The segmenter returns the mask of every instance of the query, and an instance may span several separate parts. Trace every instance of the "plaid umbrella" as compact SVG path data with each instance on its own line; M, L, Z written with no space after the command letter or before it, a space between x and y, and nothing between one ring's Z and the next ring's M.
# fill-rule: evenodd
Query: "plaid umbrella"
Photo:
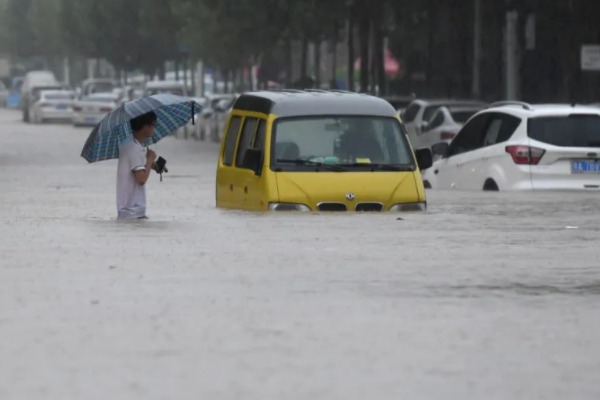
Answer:
M130 124L130 120L151 111L155 112L157 116L156 127L152 136L145 141L147 145L156 143L166 136L170 135L180 128L188 124L202 108L198 103L187 98L169 94L159 94L126 103L107 115L103 119L94 129L88 138L80 155L90 163L119 157L119 145L129 136L133 134Z

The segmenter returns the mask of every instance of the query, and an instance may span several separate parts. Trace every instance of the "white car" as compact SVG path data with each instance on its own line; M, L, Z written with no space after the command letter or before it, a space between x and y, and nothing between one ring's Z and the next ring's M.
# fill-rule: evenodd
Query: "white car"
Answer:
M424 185L429 188L504 191L547 190L600 190L600 109L583 106L555 105L533 105L517 102L500 102L472 117L450 144L440 143L433 146L433 153L443 157L423 174Z
M50 121L71 121L73 116L73 103L75 98L75 94L73 91L63 90L44 90L39 93L39 97L31 104L29 112L30 114L30 119L32 123L42 123Z
M201 104L203 105L202 113L200 115L200 124L197 125L196 131L196 137L201 140L205 140L207 138L214 142L220 142L222 133L224 129L230 111L237 97L235 94L212 94L207 96Z
M78 126L95 126L110 112L116 109L121 104L120 99L120 95L112 93L96 93L76 101L73 106L73 125Z
M466 106L460 105L458 106L443 106L437 109L429 120L424 123L422 132L414 137L412 144L414 148L429 148L437 143L444 142L449 142L454 138L465 123L475 114L483 109L483 106Z
M427 123L438 109L443 106L468 106L485 107L485 103L471 100L452 100L448 99L428 100L418 99L411 102L406 108L402 114L402 120L407 130L408 136L414 148L419 148L413 144L417 141L417 136L422 133Z
M177 81L150 81L145 84L144 96L151 96L157 94L167 93L184 97L188 97L188 91L186 86L183 82Z

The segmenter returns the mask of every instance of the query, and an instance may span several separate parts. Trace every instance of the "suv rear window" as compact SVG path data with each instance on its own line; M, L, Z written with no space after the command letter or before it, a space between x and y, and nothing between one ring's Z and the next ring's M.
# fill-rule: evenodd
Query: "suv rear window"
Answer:
M530 119L528 127L528 134L530 138L553 145L564 147L600 147L600 116L594 115L572 115L561 117L546 117Z

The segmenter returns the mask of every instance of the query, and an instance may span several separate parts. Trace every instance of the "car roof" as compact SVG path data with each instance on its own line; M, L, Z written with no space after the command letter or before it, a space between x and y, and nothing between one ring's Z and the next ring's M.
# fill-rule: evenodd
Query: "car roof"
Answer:
M97 99L105 99L111 101L115 101L119 100L120 96L115 94L111 92L102 92L100 93L94 93L86 96L82 98L82 101Z
M71 90L44 90L40 91L40 93L43 97L43 95L63 94L68 94L72 95L75 93Z
M183 88L185 87L184 83L177 81L150 81L146 83L146 87L149 88Z
M370 95L341 91L331 91L311 89L304 90L288 90L252 92L241 95L236 101L233 107L234 110L252 111L267 114L273 113L280 117L324 115L367 115L389 117L396 117L397 112L387 101Z
M524 118L531 118L549 116L559 116L576 114L580 115L593 114L600 116L600 109L592 106L580 105L558 104L530 104L518 102L505 102L501 103L493 104L484 111L489 112L506 112Z
M482 101L474 99L416 99L412 102L424 106L442 106L465 105L471 105L469 106L481 105L483 106L487 104Z

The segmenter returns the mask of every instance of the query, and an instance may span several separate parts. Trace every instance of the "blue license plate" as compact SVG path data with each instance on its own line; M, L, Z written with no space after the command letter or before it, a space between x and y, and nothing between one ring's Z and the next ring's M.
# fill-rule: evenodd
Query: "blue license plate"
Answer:
M85 123L91 124L95 124L96 123L96 119L94 118L85 118Z
M65 110L69 107L66 105L57 105L56 108L58 110Z
M600 173L600 161L588 160L581 161L572 161L571 165L571 169L572 173Z

